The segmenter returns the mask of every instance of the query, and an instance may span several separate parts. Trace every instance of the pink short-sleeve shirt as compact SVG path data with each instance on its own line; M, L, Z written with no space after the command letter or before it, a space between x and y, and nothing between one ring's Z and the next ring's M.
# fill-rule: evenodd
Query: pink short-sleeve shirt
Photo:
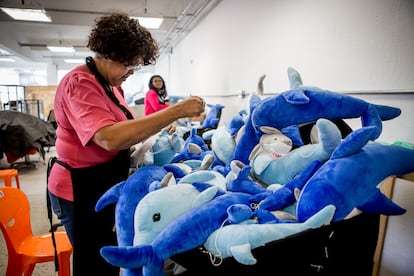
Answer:
M93 166L108 161L116 155L118 151L108 152L93 142L92 139L93 135L101 128L127 119L123 112L106 94L102 87L85 65L76 68L67 74L62 80L57 88L54 103L54 111L58 127L56 131L57 137L55 145L57 154L59 159L74 168L79 168ZM57 196L73 202L73 192L70 174L69 170L60 165L55 164L50 174L48 181L48 187L50 192ZM128 108L133 115L120 92L114 87L113 92L119 100L121 104Z

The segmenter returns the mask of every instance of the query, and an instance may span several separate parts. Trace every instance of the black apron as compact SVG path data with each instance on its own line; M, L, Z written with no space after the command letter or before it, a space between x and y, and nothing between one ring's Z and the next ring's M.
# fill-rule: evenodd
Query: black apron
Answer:
M90 167L84 168L70 168L74 195L74 233L75 239L73 259L73 275L119 275L119 267L112 266L101 257L100 250L103 246L113 245L117 245L116 233L114 232L115 218L115 205L110 205L98 212L95 211L95 205L99 198L110 188L114 185L128 178L130 159L129 150L123 150L111 160L105 163ZM81 221L82 224L76 223Z
M70 168L71 173L74 197L74 233L75 239L74 243L73 268L74 276L93 275L119 275L119 267L113 266L104 260L100 253L100 249L105 246L113 245L117 245L117 241L116 234L114 230L115 220L115 205L108 206L98 212L95 211L95 206L99 198L110 188L114 185L128 178L130 163L130 149L120 151L118 155L111 160L101 164L85 168ZM86 57L86 65L95 76L104 89L106 94L124 113L128 119L133 119L133 115L119 102L105 78L98 71L92 57ZM82 224L78 224L81 220Z

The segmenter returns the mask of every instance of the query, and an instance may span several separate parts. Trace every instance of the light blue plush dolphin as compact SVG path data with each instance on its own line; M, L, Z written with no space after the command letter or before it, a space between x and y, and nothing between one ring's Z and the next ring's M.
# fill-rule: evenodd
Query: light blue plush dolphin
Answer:
M219 187L211 185L203 185L203 183L197 184L198 183L191 184L183 183L167 186L151 192L142 198L135 209L134 222L134 240L133 245L150 244L159 233L163 230L175 219L191 209L199 206L209 201L217 195L223 194L223 192L219 193Z
M387 176L402 175L414 171L414 150L396 145L387 145L376 142L368 142L376 136L377 129L373 127L366 127L354 131L346 137L332 154L330 159L323 164L312 176L305 185L297 201L296 214L299 222L303 222L327 205L333 204L337 207L333 221L338 221L347 218L355 208L367 213L390 215L401 215L406 211L386 197L377 187Z
M330 223L333 217L335 210L334 205L329 205L322 209L306 221L302 223L291 222L281 223L269 223L259 224L249 221L243 223L227 225L214 231L203 245L215 258L223 259L232 256L240 263L246 265L254 265L257 261L250 250L258 247L263 246L270 242L281 239L308 229L316 228Z

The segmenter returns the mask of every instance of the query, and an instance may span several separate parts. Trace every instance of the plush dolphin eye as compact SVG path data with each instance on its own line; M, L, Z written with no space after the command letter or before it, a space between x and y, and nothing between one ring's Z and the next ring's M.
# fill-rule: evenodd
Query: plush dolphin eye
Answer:
M152 215L154 216L152 218L153 222L159 221L161 217L160 214L161 213L156 213Z

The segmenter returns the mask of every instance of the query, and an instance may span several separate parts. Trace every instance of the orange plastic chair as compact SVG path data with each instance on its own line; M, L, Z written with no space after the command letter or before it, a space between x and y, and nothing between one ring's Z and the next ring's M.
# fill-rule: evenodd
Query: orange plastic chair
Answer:
M15 180L17 188L20 189L20 186L18 174L18 170L16 169L3 169L1 170L0 171L0 179L1 177L4 181L5 186L10 187L12 187L12 177L15 177Z
M12 276L31 275L37 263L55 261L54 248L51 233L47 233L35 236L32 232L30 217L30 205L26 194L22 191L13 187L0 187L0 226L6 242L8 251L8 260L6 276ZM58 276L71 276L70 258L73 250L65 231L56 231L55 236L59 266Z

